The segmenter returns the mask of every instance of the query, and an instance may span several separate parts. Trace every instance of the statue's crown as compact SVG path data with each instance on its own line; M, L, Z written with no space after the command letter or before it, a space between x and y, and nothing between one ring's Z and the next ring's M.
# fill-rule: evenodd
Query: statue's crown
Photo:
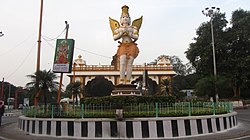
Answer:
M122 8L122 12L121 16L126 15L130 16L129 15L129 11L128 13L129 7L125 5L123 6L122 6L121 10Z

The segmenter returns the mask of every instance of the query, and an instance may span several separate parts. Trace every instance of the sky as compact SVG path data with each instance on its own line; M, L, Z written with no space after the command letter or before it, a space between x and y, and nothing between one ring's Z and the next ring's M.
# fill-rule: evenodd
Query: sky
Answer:
M69 31L68 38L75 40L74 60L79 54L86 61L87 65L106 65L111 63L112 57L116 52L118 43L113 40L112 33L109 24L109 17L119 21L121 13L121 7L125 5L129 6L129 13L132 21L143 16L143 21L137 43L140 50L139 56L135 59L134 64L142 64L151 62L161 55L178 56L184 63L188 63L185 54L190 44L196 36L196 30L203 22L207 22L211 19L203 15L201 11L208 7L214 6L220 8L220 12L225 13L228 21L230 21L232 12L240 8L245 10L249 10L250 4L250 0L44 0L43 6L41 54L40 69L45 70L52 69L55 50L56 40L65 38L65 21L69 22ZM0 32L2 31L4 36L0 37L0 80L4 80L16 86L25 86L30 80L27 75L33 74L36 70L39 22L40 8L40 0L0 0ZM69 82L69 77L64 73L63 80L65 87Z

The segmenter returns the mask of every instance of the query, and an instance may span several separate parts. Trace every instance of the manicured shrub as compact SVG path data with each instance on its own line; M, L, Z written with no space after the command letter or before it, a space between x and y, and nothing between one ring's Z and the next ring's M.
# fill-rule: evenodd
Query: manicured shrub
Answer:
M176 101L175 97L171 96L107 96L103 97L90 97L83 99L81 99L81 104L117 104L122 105L126 104L143 103L149 104L150 103L157 103L155 102L162 103L174 103Z

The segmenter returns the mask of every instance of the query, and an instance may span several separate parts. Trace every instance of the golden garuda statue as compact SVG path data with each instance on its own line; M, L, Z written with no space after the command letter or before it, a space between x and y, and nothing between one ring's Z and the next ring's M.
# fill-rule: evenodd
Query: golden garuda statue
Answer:
M139 36L139 32L142 22L142 16L138 19L134 20L131 26L131 19L128 12L129 8L129 7L125 5L123 6L122 7L122 13L120 19L120 23L114 19L110 18L109 19L110 26L113 34L113 38L115 41L121 39L121 41L118 47L117 53L116 55L118 56L120 64L120 84L123 84L130 83L130 81L132 73L132 67L134 59L138 56L139 52L139 50L136 43L135 43Z

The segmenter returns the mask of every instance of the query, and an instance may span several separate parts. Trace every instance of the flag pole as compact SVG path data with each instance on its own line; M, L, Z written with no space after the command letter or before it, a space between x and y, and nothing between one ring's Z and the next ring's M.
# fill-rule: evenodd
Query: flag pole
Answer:
M42 24L43 8L43 0L41 0L40 9L40 18L39 27L38 40L38 44L37 55L37 59L36 72L40 71L40 61L41 45L41 38ZM38 90L38 84L37 82L39 81L36 81L35 90L35 95L36 93L34 100L34 105L37 106L38 104L38 93L39 95Z

